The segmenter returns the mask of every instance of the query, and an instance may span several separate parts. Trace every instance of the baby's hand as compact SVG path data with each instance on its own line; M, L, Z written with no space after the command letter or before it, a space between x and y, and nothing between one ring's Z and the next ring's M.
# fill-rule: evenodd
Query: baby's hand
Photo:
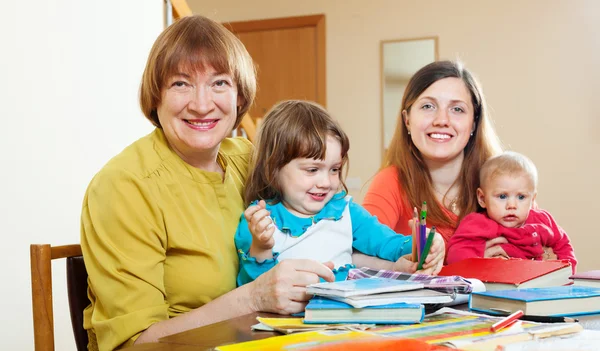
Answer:
M250 206L243 214L248 222L248 226L253 238L252 247L259 250L271 250L274 245L274 240L273 235L275 231L275 226L270 216L270 212L266 210L266 204L264 200L260 200L258 204L254 206Z

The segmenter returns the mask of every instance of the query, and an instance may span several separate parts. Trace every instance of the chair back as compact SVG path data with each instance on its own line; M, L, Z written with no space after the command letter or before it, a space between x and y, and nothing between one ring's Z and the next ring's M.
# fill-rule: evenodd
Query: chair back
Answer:
M34 337L35 351L55 351L52 294L52 282L51 259L67 258L67 282L72 325L78 351L87 350L87 333L83 327L83 310L89 303L87 296L87 274L83 260L80 245L71 245L51 247L47 244L32 244L30 248L32 291L32 305L34 328Z
M90 303L87 293L88 284L87 281L88 276L84 262L83 256L66 257L67 286L68 288L68 296L70 313L72 326L76 344L78 351L87 350L88 340L88 336L87 332L83 327L83 311Z

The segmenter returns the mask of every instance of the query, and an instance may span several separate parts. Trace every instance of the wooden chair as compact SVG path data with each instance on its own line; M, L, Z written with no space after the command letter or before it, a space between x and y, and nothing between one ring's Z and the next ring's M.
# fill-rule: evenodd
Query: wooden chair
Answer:
M66 258L67 283L70 314L76 345L78 351L87 350L88 338L87 333L83 326L83 311L90 302L87 296L87 272L85 268L80 244L52 247L48 244L32 244L30 248L33 314L35 351L54 351L54 328L52 294L52 281L51 260L56 259Z

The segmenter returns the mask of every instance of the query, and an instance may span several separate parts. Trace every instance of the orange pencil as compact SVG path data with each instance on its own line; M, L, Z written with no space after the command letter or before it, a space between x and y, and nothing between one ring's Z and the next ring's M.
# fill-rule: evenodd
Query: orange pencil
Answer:
M413 224L411 228L413 243L412 261L414 262L418 262L420 258L420 252L421 248L420 241L418 226L419 222L417 209L418 208L414 207L413 214Z

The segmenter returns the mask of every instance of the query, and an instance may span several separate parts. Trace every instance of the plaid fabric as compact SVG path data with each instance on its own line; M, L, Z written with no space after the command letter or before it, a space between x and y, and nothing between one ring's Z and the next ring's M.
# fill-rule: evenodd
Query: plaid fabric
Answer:
M426 288L446 293L453 293L468 294L472 292L472 287L469 281L459 276L433 276L422 274L409 274L400 272L385 270L377 270L364 267L360 268L349 269L347 280L377 277L386 278L423 283L425 288Z

